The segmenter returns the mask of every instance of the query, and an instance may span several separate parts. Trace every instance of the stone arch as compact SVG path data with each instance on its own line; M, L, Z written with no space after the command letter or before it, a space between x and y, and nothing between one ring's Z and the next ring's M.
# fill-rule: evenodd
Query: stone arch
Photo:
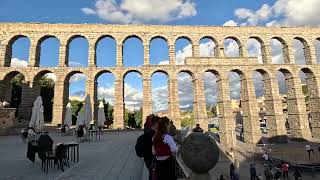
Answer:
M293 138L302 139L307 139L307 140L311 138L311 133L309 127L308 119L306 111L306 107L304 98L299 98L303 96L301 84L300 80L298 76L294 74L287 68L279 68L278 71L279 72L283 74L285 78L285 83L287 91L287 105L288 119L288 123L287 123L290 128L290 133Z
M151 41L158 38L163 40L166 41L167 44L169 42L167 37L161 35L157 35L152 37L151 37L149 41L149 44L151 44Z
M268 141L271 142L283 143L287 142L287 133L285 127L284 118L282 110L282 102L279 95L278 88L276 81L276 80L270 72L266 69L262 68L255 69L256 73L257 71L262 77L262 86L264 92L262 97L261 98L262 101L258 101L258 107L261 108L260 104L259 103L265 104L266 105L262 106L263 110L260 109L259 114L260 120L264 121L265 118L266 122L267 129L266 132L262 130L262 133L267 133L269 138Z
M168 41L165 37L161 36L155 36L151 38L149 42L149 64L156 65L160 64L163 61L168 61L168 64L170 60L169 51L169 46Z
M132 38L136 38L142 42L140 43L144 43L143 39L138 35L129 35L127 36L123 39L122 44L124 44L128 39Z
M70 37L67 39L66 50L66 61L65 63L69 66L70 61L69 63L70 49L70 45L74 39L81 38L85 39L88 47L86 48L88 48L87 51L88 53L89 48L89 42L88 38L83 35L77 34L75 35L74 35ZM87 62L87 66L89 62L88 63L89 54L87 54L87 58L86 56Z
M136 35L130 35L125 37L122 43L122 64L126 67L136 67L144 65L144 59L146 55L145 56L144 47L144 42L142 38L140 36ZM130 42L128 46L128 41L137 41L133 43L135 44L134 45L130 44ZM131 52L136 51L133 53ZM126 49L129 48L129 50ZM130 60L130 61L128 60L129 58ZM129 64L132 63L134 64ZM129 56L128 54L129 52ZM133 61L132 59L133 57Z
M36 82L42 77L46 74L49 73L54 73L50 70L43 70L39 72L33 77L33 82Z
M229 57L243 57L243 50L241 42L239 39L233 36L229 36L225 38L224 41L225 42L224 46L231 44L233 41L236 43L238 50L238 54L237 52L233 52L236 54L231 55L233 56L228 55L228 48L226 47L224 47L226 56ZM227 43L229 44L226 44Z
M165 70L159 69L157 69L151 72L151 77L156 73L162 73L165 74L170 80L170 74Z
M105 73L115 74L111 71L109 70L102 70L98 72L94 75L94 81L96 81L99 77L101 75Z
M218 57L219 53L219 49L217 40L211 36L203 36L199 41L199 46L200 56L203 57ZM201 49L203 45L201 42L203 40L207 39L211 41L213 44L214 42L213 56L210 56L210 51L209 53L209 56L208 55L204 55L200 53L203 52L201 50ZM210 47L210 44L209 45Z
M40 59L41 55L41 47L42 43L48 39L53 38L58 40L59 44L60 47L60 40L57 36L51 35L46 35L42 37L37 41L36 49L35 60L35 67L39 67L40 65L41 57ZM59 59L58 60L59 62Z
M305 82L305 91L303 88L303 94L304 92L306 102L309 122L311 130L313 137L317 137L316 138L320 137L320 112L319 108L320 104L319 90L318 88L319 82L318 84L318 79L315 74L314 71L309 68L303 68L299 71L302 72L306 75Z
M142 77L143 77L143 73L136 69L129 69L131 70L127 70L126 73L125 71L122 77L123 80L126 76L128 74L134 72L132 73L137 73Z
M257 107L255 94L253 91L254 88L252 79L244 71L240 69L233 69L228 73L233 72L239 75L240 81L240 102L239 104L240 112L242 119L243 136L241 139L246 142L251 144L255 144L259 142L261 139L261 133L259 130L258 112L256 108ZM238 123L241 124L241 122ZM237 117L239 116L234 116Z
M26 80L26 76L27 74L21 71L17 70L12 70L14 71L7 72L4 76L2 80L0 80L0 102L6 101L6 102L10 103L10 107L12 108L16 108L17 110L15 116L20 115L20 112L27 110L27 109L20 106L21 105L24 86L26 86L27 85ZM28 99L24 99L24 101L26 100Z
M10 67L12 56L13 47L12 49L13 44L19 39L22 38L28 38L30 44L31 42L31 38L26 35L16 35L14 36L9 40L7 45L5 45L6 47L5 55L5 59L4 66L6 67ZM26 60L30 59L29 58L27 59ZM30 55L28 56L30 57ZM30 46L29 47L30 49ZM28 50L29 52L29 49Z
M186 69L182 69L178 71L176 75L180 74L181 73L186 73L192 77L192 79L195 79L195 74L190 70Z
M288 44L283 38L278 36L275 36L271 38L271 45L272 45L271 47L275 46L275 42L279 42L281 45L281 54L276 54L276 57L279 56L279 60L283 61L283 63L290 63L289 53ZM272 52L272 56L274 56L274 52ZM276 64L279 64L279 62L276 62ZM273 61L275 60L273 59L272 59ZM280 48L279 46L278 48ZM280 63L282 63L281 61Z
M296 37L292 40L296 40L298 41L302 44L303 48L302 51L303 49L304 60L302 61L305 61L301 63L306 64L312 64L311 55L311 53L310 48L308 43L304 38L300 37ZM297 57L295 56L296 64L297 62Z
M191 57L194 56L194 50L193 43L192 39L186 36L180 36L176 38L174 42L175 46L175 63L181 65L185 64L185 60L187 57ZM191 46L191 51L188 51L188 47ZM179 51L179 55L178 53Z
M152 111L150 112L156 113L161 112L159 113L167 114L169 111L169 85L170 78L168 73L166 71L162 70L157 70L153 72L152 73L150 78L151 82L151 86L150 84L151 90L151 94L152 102L151 107L152 105ZM164 112L167 111L167 113ZM145 116L147 115L146 113Z
M42 97L44 112L44 120L47 122L52 122L53 118L53 104L54 96L56 92L55 91L55 81L57 77L52 71L48 70L43 70L39 72L33 77L32 92L33 93L29 96L33 96L34 101L37 97L37 96L41 96ZM48 73L52 74L56 77L55 78L48 76ZM30 102L33 103L33 101Z
M95 52L94 59L94 63L99 67L115 66L117 62L117 44L118 46L116 38L110 35L102 35L95 41L94 48L94 54ZM110 45L111 43L113 46L109 48L111 49L106 49L106 48L99 52L99 48L102 43L102 47L106 45ZM110 55L113 59L113 60L112 64L108 65L105 65L101 62L106 61L111 61L111 58L109 57ZM101 53L107 53L108 58L106 59L100 59ZM114 52L114 54L110 54ZM102 42L105 41L105 43Z
M258 43L260 47L258 47L260 52L254 52L256 53L258 57L258 61L261 63L266 64L267 62L267 57L266 48L264 42L260 37L256 36L253 36L249 37L249 38L247 42L247 51L249 52L248 54L250 55L250 47L251 49L250 44L251 46L250 41L250 40L254 40Z

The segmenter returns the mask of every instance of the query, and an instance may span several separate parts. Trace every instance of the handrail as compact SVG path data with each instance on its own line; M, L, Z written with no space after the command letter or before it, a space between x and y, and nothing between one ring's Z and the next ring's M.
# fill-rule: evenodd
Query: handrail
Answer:
M190 177L190 176L192 172L184 163L182 159L180 154L177 154L176 158L175 158L178 165L181 170L182 170L183 174L182 176L184 176L181 178L186 178ZM182 175L180 174L179 174L180 176Z

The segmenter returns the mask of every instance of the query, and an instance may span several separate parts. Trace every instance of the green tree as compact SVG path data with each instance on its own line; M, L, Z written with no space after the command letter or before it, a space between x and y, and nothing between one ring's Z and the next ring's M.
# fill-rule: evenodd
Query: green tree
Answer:
M54 96L54 85L55 85L54 81L50 78L42 77L39 81L40 87L41 85L40 95L42 98L44 110L44 120L48 122L51 122L52 120L52 115Z
M18 74L11 80L12 86L12 93L10 103L10 107L15 108L17 108L16 115L18 110L18 109L21 102L21 96L22 88L24 77L22 74Z
M135 118L134 113L130 113L128 119L128 124L129 128L137 127L136 126L136 122Z
M181 120L181 126L184 127L194 126L195 124L194 116L192 112L193 111L187 111L183 113L185 116L186 117Z
M105 125L106 124L109 129L110 127L113 123L113 107L110 103L109 105L109 102L106 102L104 98L102 101L104 105L104 111L106 119Z
M73 101L70 101L72 108L71 106L72 116L72 124L76 124L77 116L79 111L83 110L83 102L75 100L71 100Z
M139 128L143 127L142 126L142 108L139 108L139 110L135 110L134 113L135 120L136 126L134 127Z

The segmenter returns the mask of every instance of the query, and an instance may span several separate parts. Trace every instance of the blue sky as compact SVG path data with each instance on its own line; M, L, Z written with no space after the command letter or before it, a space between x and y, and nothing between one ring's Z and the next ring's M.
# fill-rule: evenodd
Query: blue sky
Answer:
M120 24L135 23L181 25L214 25L218 26L225 25L232 26L236 25L245 26L249 25L260 26L302 26L307 25L318 26L320 22L319 18L320 14L320 4L318 0L215 0L134 0L58 0L53 1L33 0L1 0L0 11L0 22L30 22L53 23L91 23ZM140 107L142 99L142 79L138 74L130 73L125 79L125 94L126 104L135 107ZM138 66L143 64L143 46L140 40L136 38L130 38L124 44L123 62L125 66ZM102 67L115 65L116 44L112 38L103 38L97 46L97 66ZM69 66L87 66L88 46L86 39L82 38L77 38L70 43ZM167 108L167 99L165 95L167 91L167 79L165 75L157 74L152 79L154 109L163 110ZM40 66L57 66L58 62L59 43L57 39L52 38L44 41L41 47L41 57ZM150 64L165 64L168 60L168 50L166 42L160 39L156 39L151 43L150 52ZM190 78L184 76L179 78L179 94L181 107L191 107L193 98ZM108 101L113 102L113 85L114 77L109 74L104 74L98 79L99 97L105 97ZM28 38L20 38L13 45L13 58L18 62L27 64L29 43ZM184 58L191 55L190 44L187 40L183 39L176 42L176 63L183 63ZM85 78L80 76L70 79L70 96L76 96L83 95L85 90ZM205 83L207 104L214 104L216 101L214 76L208 76ZM235 99L239 98L239 83L237 77L230 75L231 97ZM204 39L201 43L200 52L206 56L212 56L214 43ZM232 42L226 42L226 53L232 56L238 54L236 45ZM248 50L250 55L260 57L259 46L253 43L248 43L252 46ZM280 51L274 48L272 54L276 62L282 59ZM297 60L301 62L301 47L297 44L295 53ZM257 74L255 83L256 87L262 85ZM257 96L263 95L260 88L256 88ZM275 42L272 46L281 49ZM318 42L318 48L320 51L320 43ZM284 80L279 80L280 85Z

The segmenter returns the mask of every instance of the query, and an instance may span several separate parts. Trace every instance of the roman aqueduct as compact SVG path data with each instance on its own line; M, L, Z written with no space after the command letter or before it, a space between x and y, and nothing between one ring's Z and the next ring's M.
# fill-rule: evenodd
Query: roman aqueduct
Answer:
M0 28L0 101L10 101L11 95L11 80L16 74L20 73L24 75L24 84L22 90L22 101L19 107L19 118L30 119L32 106L36 97L40 94L38 82L40 77L49 72L54 73L57 78L54 91L53 116L53 124L62 123L69 96L69 79L73 74L81 72L87 76L86 94L90 95L95 116L97 111L97 77L105 72L112 73L115 77L114 127L123 129L124 105L124 76L130 72L137 72L143 77L143 119L152 112L152 102L150 77L157 72L162 72L168 76L169 102L168 114L178 127L180 127L180 112L177 82L177 74L184 71L193 77L194 104L194 112L196 120L205 127L207 117L204 93L203 73L210 72L217 76L220 137L222 142L227 145L232 145L234 137L234 121L232 116L229 92L228 72L237 72L241 78L241 107L243 114L244 138L246 142L255 144L261 139L261 133L259 127L257 103L254 88L252 74L256 71L262 74L268 126L268 136L277 141L283 141L286 134L281 102L276 75L278 71L282 72L285 76L288 93L288 118L291 130L291 137L309 139L313 136L320 137L320 101L319 97L320 67L317 63L314 43L320 36L320 28L310 28L306 27L296 28L258 27L223 27L135 25L68 24L2 23ZM143 42L144 52L144 65L137 67L124 67L122 50L124 41L130 37L137 37ZM88 67L68 67L68 58L69 44L75 37L83 37L88 40L89 48ZM97 67L95 50L97 42L104 37L112 37L116 42L116 67ZM60 40L59 55L59 65L55 67L39 67L39 61L42 41L50 37L54 37ZM9 67L12 56L12 44L20 37L26 37L30 38L29 63L28 67ZM155 38L162 38L168 43L169 55L169 65L151 65L149 61L149 51L150 41ZM192 57L187 58L184 65L177 65L175 61L175 41L180 38L186 38L191 41L193 52ZM278 39L283 46L284 64L272 64L270 39ZM200 57L199 48L199 39L207 37L213 40L216 45L214 57ZM250 38L255 38L261 45L262 63L258 63L258 58L248 56L246 41ZM307 75L306 81L310 100L310 115L312 131L310 131L307 112L299 76L301 70ZM300 40L304 47L305 64L296 64L294 59L292 41L293 39ZM226 57L224 47L224 41L227 37L236 41L239 47L239 57Z

